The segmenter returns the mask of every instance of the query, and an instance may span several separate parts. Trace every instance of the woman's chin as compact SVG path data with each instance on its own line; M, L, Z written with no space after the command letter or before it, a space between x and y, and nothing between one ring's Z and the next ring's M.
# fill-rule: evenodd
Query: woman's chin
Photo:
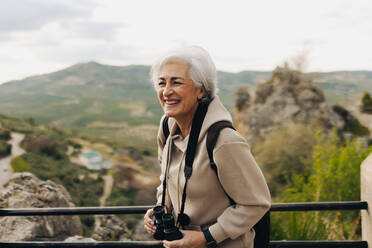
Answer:
M175 117L174 113L166 111L165 113L164 113L166 117Z
M178 115L174 112L176 111L169 110L165 110L164 113L167 117L173 117L173 118L177 116Z

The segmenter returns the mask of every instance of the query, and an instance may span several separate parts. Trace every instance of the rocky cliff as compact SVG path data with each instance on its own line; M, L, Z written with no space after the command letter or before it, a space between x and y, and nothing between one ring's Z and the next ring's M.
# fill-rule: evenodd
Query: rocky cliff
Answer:
M0 208L42 208L65 207L74 207L70 196L64 187L56 184L51 181L42 181L37 178L31 173L15 173L8 182L6 187L0 193ZM57 240L62 240L68 237L81 234L81 225L79 217L75 216L23 216L17 217L8 216L0 218L0 240L4 241Z
M250 144L254 144L257 138L262 137L277 126L290 123L295 123L314 124L322 127L326 130L330 130L333 126L341 130L344 125L344 120L327 105L323 92L309 78L298 71L292 70L286 66L282 67L277 67L273 72L271 78L262 83L258 84L252 97L247 88L240 88L237 93L236 106L236 120L239 131L245 135Z
M82 230L79 216L24 216L16 217L10 216L0 217L0 240L5 242L22 241L43 241L48 240L85 241L101 241L124 240L130 240L132 233L123 221L114 215L99 216L100 220L99 225L95 227L91 237L82 237ZM44 208L67 207L74 207L69 194L64 187L49 180L43 181L39 179L31 173L15 173L9 181L4 189L0 191L0 208Z

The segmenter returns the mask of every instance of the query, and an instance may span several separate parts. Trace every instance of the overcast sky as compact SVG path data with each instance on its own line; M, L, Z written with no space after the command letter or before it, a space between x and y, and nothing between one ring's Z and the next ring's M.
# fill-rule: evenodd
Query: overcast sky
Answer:
M239 1L229 0L189 0L185 1L169 0L162 1L140 0L131 1L103 0L2 0L0 7L0 83L32 75L46 73L62 69L75 63L93 61L112 65L151 64L158 55L168 49L184 44L194 44L202 46L209 51L219 70L235 72L243 70L270 70L304 50L308 55L307 71L357 70L372 70L372 0L366 0L244 0Z

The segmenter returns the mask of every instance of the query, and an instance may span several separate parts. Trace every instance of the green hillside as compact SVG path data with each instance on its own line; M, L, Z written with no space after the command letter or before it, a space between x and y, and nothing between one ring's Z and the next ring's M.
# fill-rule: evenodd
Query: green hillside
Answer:
M363 92L372 92L372 71L335 71L337 72L319 73L312 73L308 75L313 78L315 82L319 84L324 91L328 102L332 104L337 103L346 106L351 103L352 105L356 101L360 101Z
M154 140L159 120L162 113L155 93L149 80L149 66L135 65L121 67L100 64L95 62L88 62L74 65L59 71L47 74L29 77L22 80L8 82L0 85L0 112L23 118L31 116L40 124L55 124L61 127L71 128L86 136L103 138L108 141L126 146L132 146L154 152ZM327 100L331 103L349 104L358 100L364 91L372 92L372 72L365 71L317 73L307 74L324 89ZM218 72L220 96L229 109L233 110L236 89L243 84L253 88L259 82L264 80L270 76L271 72L243 71L238 73Z

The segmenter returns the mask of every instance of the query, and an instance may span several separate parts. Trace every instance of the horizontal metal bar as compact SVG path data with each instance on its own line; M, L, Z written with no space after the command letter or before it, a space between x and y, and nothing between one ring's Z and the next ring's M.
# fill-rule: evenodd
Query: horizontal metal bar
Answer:
M0 247L8 248L43 247L79 247L83 248L87 247L114 248L136 248L140 247L145 248L158 248L163 247L162 242L151 242L153 241L145 242L136 241L128 242L64 242L60 241L58 242L0 242ZM352 248L368 248L368 243L365 241L270 241L269 248L305 248L309 247L314 248Z
M53 248L62 247L77 247L82 248L89 247L112 248L163 248L162 242L154 242L150 241L146 242L142 241L141 242L137 241L125 242L67 242L60 241L56 242L0 242L0 247L5 248L9 247L14 248L47 247L55 247Z
M363 210L368 209L368 204L366 201L360 202L362 201L351 201L347 202L315 202L293 203L280 203L272 204L270 211L274 212L275 211L308 211L341 210Z
M270 241L269 247L272 248L309 248L307 247L316 248L368 248L368 245L367 241Z
M33 216L40 215L44 216L49 215L92 215L97 214L101 215L112 214L141 214L145 213L149 209L154 206L126 206L124 207L84 207L62 208L16 208L0 209L0 216Z
M86 207L64 208L16 208L0 209L0 216L32 216L61 215L92 215L97 214L101 215L110 214L143 214L149 209L154 206L126 206L124 207ZM367 202L307 202L305 203L280 203L272 204L270 211L274 212L279 211L310 211L333 210L359 210L368 208Z

